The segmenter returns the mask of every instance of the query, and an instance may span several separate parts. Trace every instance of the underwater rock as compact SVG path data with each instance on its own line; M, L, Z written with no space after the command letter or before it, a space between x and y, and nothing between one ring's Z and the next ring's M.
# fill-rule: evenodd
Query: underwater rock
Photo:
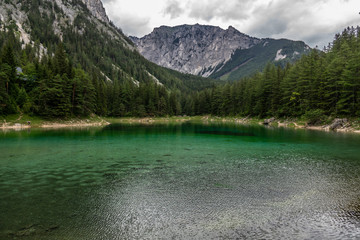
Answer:
M28 226L27 226L21 229L15 233L13 234L16 236L20 236L18 237L25 236L29 236L37 233L38 230L39 229L34 226L36 225L30 225Z
M31 236L33 235L42 234L46 232L50 232L55 230L59 228L60 226L56 224L49 225L48 227L44 227L43 225L37 224L31 224L29 225L28 225L15 232L10 231L8 234L9 235L19 237Z
M59 225L54 225L56 224L49 226L46 230L47 232L55 230L59 228Z
M264 125L268 125L276 120L275 119L273 116L272 118L266 119L265 119L263 123Z

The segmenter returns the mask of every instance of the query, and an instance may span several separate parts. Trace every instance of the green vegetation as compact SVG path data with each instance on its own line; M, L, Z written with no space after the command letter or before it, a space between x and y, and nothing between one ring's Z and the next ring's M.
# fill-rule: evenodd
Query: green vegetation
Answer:
M148 61L132 48L129 40L112 24L106 24L90 18L87 8L79 1L72 4L78 4L78 13L71 25L60 7L54 2L39 0L29 0L20 2L21 10L25 12L28 20L31 38L34 42L27 45L20 41L20 32L16 24L11 19L9 23L4 23L4 30L0 32L0 115L19 113L41 116L47 118L63 118L88 116L92 113L103 116L139 116L159 116L181 114L181 97L194 90L201 90L212 85L216 81L183 74L160 67ZM61 22L62 26L57 26L53 23L55 19ZM61 39L56 31L61 31Z
M68 24L61 9L55 3L36 0L22 2L22 10L27 12L33 43L26 45L20 41L19 32L16 25L11 22L3 25L4 29L0 33L0 117L19 113L30 116L39 116L43 119L63 119L87 117L93 114L106 117L130 117L189 116L248 116L258 118L274 117L283 118L303 118L310 124L320 123L334 117L358 118L360 114L360 28L349 28L337 35L332 45L323 52L315 50L303 56L294 64L287 63L275 65L268 63L264 71L232 83L220 84L218 81L179 73L156 65L148 61L132 49L122 32L110 24L96 23L87 17L86 6L76 17L73 24ZM48 23L55 19L63 19L64 24L61 28L63 41L54 32L54 26ZM38 8L47 10L48 14Z
M20 112L52 118L76 116L87 116L94 112L99 115L124 116L128 115L135 116L178 114L182 110L175 90L169 94L166 88L151 81L140 82L138 86L129 80L122 82L118 81L114 82L104 80L95 74L91 76L80 67L74 67L65 52L63 44L59 43L54 55L43 56L41 60L35 57L35 48L28 45L24 50L16 50L21 48L20 42L16 39L13 32L1 32L0 43L2 43L0 67L0 98L1 102L0 109L1 116Z
M268 64L263 72L230 84L215 87L193 94L194 103L191 114L200 115L209 114L223 116L257 116L261 118L272 116L283 118L304 116L311 123L317 123L325 120L324 115L334 117L360 117L360 27L345 29L342 34L337 35L332 45L324 53L314 49L293 65L287 64L285 68Z
M299 60L302 55L306 54L310 51L307 47L305 43L300 41L293 41L285 39L281 39L277 40L273 39L265 39L255 46L249 49L240 49L235 52L232 57L230 61L223 66L220 71L216 72L209 77L214 78L219 78L223 80L228 80L230 81L240 79L246 76L250 76L254 74L258 71L263 70L266 66L268 62L273 62L278 66L285 67L287 63L293 63L298 60ZM274 60L278 50L281 50L282 55L287 56L287 58L280 60L274 62Z

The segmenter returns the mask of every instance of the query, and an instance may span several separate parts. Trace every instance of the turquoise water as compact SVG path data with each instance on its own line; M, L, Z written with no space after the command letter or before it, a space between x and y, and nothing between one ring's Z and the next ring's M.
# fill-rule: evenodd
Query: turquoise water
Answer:
M175 125L111 125L104 128L92 128L80 130L37 130L0 132L0 239L225 239L243 238L260 239L360 239L360 135L246 126L227 124L206 125L186 123Z

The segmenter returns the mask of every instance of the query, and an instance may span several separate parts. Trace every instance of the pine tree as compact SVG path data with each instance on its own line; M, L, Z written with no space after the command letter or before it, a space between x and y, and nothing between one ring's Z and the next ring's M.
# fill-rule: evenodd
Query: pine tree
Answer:
M64 81L59 74L54 77L42 83L42 87L39 98L41 103L42 103L42 107L39 113L40 115L44 115L50 117L65 117L70 115L71 109L70 96L67 96L65 88L68 87L64 84L66 80Z
M1 71L5 73L7 75L6 88L7 93L11 95L16 95L15 89L16 75L16 62L13 50L12 44L8 43L4 46L4 47L2 51L1 62L2 62L1 67Z
M61 77L63 74L67 74L67 76L70 77L68 74L70 72L69 70L69 66L68 61L66 57L66 55L63 44L64 43L60 42L57 47L54 58L54 70L55 74L59 74Z

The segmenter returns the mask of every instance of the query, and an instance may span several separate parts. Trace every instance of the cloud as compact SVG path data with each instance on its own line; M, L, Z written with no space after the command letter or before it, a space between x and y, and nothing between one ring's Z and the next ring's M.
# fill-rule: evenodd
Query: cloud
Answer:
M206 21L210 21L213 19L220 19L225 21L247 19L249 16L249 10L255 1L247 0L241 0L243 1L235 0L227 0L226 3L222 0L191 0L187 2L187 6L190 10L189 17Z
M305 34L303 34L302 39L303 40L308 44L312 46L318 45L319 49L323 47L329 45L327 44L333 41L336 33L340 33L348 26L357 26L359 23L359 17L355 17L355 13L353 18L345 19L343 21L332 24L327 24L323 23L321 26L320 24L313 27Z
M268 4L260 6L252 12L252 19L250 23L248 28L251 29L251 33L263 37L268 36L272 36L282 34L288 31L292 28L299 22L305 22L311 18L311 14L308 7L308 4L305 3L305 0L298 2L289 1L285 0L279 0L277 1L272 1ZM297 29L300 31L306 30L304 29Z
M125 14L121 14L121 16L113 18L113 22L122 29L123 32L130 36L141 36L147 33L151 32L152 29L149 24L150 20L148 17L142 17L144 18L139 17L135 18L133 16Z
M102 0L103 5L104 4L113 3L117 1L118 0Z
M248 34L259 37L288 38L295 40L302 40L313 47L317 44L320 48L332 41L334 35L345 27L353 25L359 22L359 17L354 9L355 4L360 5L358 0L323 0L319 1L305 0L298 1L276 0L271 0L269 3L260 5L252 11L251 16L247 24L246 29Z
M164 16L169 15L171 19L174 19L179 17L184 13L184 9L180 6L182 4L179 1L175 0L168 0L166 3L166 4L163 11Z
M320 1L306 0L291 1L285 0L225 0L190 0L154 0L150 1L140 0L102 0L105 6L111 20L118 26L123 29L124 33L140 37L151 32L153 28L163 25L173 26L184 24L193 24L197 23L220 26L226 29L230 24L242 32L257 37L286 38L296 40L303 40L311 46L319 45L321 47L329 42L333 40L333 36L349 25L358 25L360 21L360 0L318 0Z
M125 4L121 4L116 0L103 0L106 11L110 17L110 20L117 26L121 28L124 33L128 35L139 36L142 34L150 32L152 29L150 26L150 16L144 16L138 13L132 9L128 9Z

